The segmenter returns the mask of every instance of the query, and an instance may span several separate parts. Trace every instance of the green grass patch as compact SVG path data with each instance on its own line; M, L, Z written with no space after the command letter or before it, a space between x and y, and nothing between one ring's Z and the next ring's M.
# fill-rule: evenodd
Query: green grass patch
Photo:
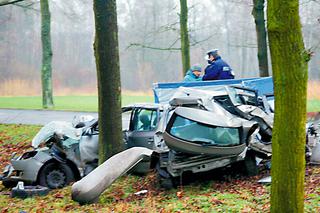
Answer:
M320 100L319 100L313 99L315 100L309 100L307 103L307 111L310 112L320 112Z
M98 108L98 96L54 96L54 103L55 105L54 110L61 110L82 111L91 111L96 112ZM0 108L19 109L42 109L42 98L39 96L25 96L23 97L0 97ZM153 102L153 96L144 96L122 95L122 106L126 106L126 105L134 103L149 102Z
M98 108L98 96L54 96L54 103L55 105L54 110L60 110L81 111L87 111L96 112ZM17 109L42 109L42 98L39 96L24 96L22 97L0 97L0 108ZM153 96L146 96L126 95L122 95L122 106L125 106L129 104L138 103L153 102ZM320 111L320 100L309 100L307 103L307 112L316 112Z

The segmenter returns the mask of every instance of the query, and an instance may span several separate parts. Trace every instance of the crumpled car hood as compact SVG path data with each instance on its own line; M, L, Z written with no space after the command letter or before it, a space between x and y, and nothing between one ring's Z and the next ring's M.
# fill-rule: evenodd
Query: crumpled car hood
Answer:
M41 129L32 140L32 145L34 148L38 148L41 144L45 143L48 139L54 135L54 133L60 134L68 137L72 139L79 140L81 136L82 132L82 128L74 128L70 122L58 121L52 121L47 124L43 127Z

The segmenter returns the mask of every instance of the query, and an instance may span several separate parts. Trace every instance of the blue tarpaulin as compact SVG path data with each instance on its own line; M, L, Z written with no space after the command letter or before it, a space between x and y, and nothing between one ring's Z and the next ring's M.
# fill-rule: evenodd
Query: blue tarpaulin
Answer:
M242 85L249 88L254 89L258 91L258 95L262 95L272 93L273 95L273 81L272 77L267 77L265 78L261 78L254 80L247 80L242 82Z
M229 85L239 85L253 89L257 90L259 95L268 94L273 93L273 82L272 77L267 77L263 78L253 78L233 79L223 80L209 81L187 82L160 83L153 84L153 88L154 96L155 103L164 103L169 101L172 96L175 92L177 88L182 87L191 87L199 89L210 90L219 87Z

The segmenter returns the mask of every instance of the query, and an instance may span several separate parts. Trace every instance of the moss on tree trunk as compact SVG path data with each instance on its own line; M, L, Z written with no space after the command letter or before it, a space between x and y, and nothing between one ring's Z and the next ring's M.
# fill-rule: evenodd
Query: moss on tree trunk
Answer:
M94 0L93 4L95 21L95 37L94 46L96 62L98 85L99 107L99 162L100 164L108 158L122 150L122 135L121 128L122 130L121 113L121 93L120 74L119 61L118 38L117 16L116 9L116 0Z
M268 19L268 32L270 47L274 82L275 104L275 117L272 144L273 151L272 160L272 167L271 212L303 212L304 204L304 187L305 165L305 133L306 111L307 63L307 56L305 52L299 15L299 0L285 0L281 1L275 0L270 0L268 3L267 15Z
M185 75L187 71L190 67L190 53L188 27L188 13L187 0L180 0L180 27L181 47L181 51L183 70L183 75Z
M51 22L50 13L48 0L40 0L41 12L41 30L42 52L42 67L41 71L42 89L42 98L43 108L53 108L54 104L53 105L52 78L52 59L51 36L51 26L50 28Z

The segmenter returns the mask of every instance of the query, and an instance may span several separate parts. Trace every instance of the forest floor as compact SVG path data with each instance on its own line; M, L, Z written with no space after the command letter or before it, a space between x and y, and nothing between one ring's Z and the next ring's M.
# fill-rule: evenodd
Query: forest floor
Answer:
M269 212L270 202L270 186L258 184L257 180L268 175L268 171L262 170L260 175L248 178L227 170L204 177L200 177L193 182L175 189L166 191L159 188L156 179L156 175L152 172L146 176L140 176L128 175L123 177L118 180L107 190L101 195L98 203L82 206L71 200L71 187L69 186L63 189L53 190L46 196L29 198L23 200L16 198L10 198L10 190L7 189L0 185L0 212L69 212L162 212ZM41 127L40 126L18 125L6 125L0 124L0 168L3 168L8 162L12 152L16 152L20 154L30 148L31 140ZM305 212L320 212L320 167L308 165L306 170L305 191ZM147 193L140 195L134 194L142 190L147 190Z

